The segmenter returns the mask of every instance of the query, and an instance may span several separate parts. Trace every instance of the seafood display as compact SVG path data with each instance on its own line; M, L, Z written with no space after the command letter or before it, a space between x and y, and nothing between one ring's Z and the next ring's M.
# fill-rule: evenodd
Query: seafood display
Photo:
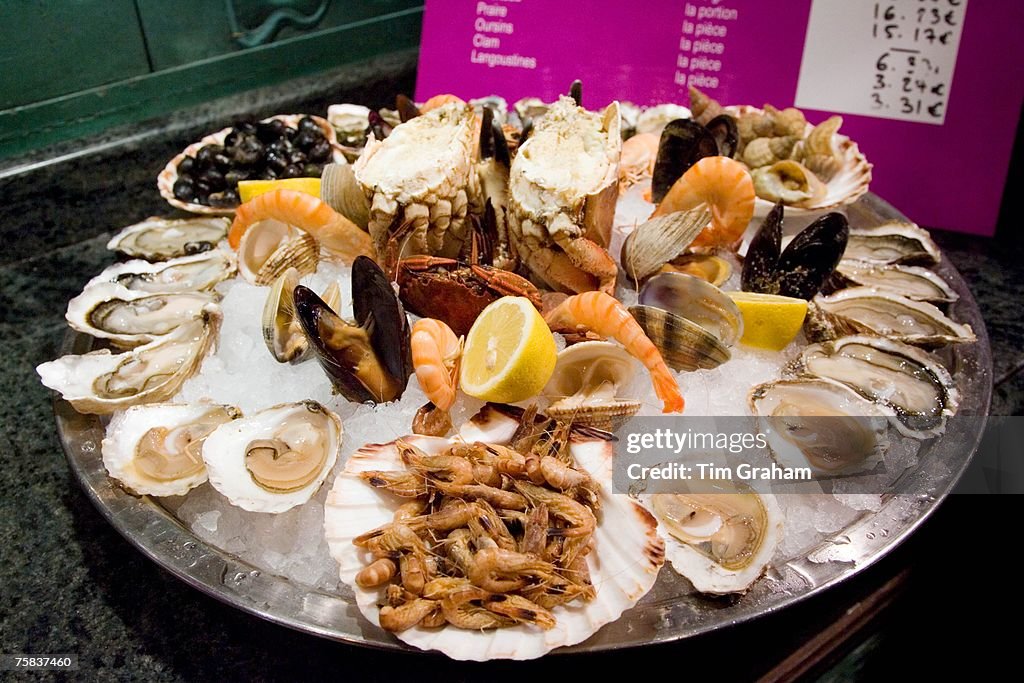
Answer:
M579 81L554 103L527 97L511 105L495 96L466 101L443 92L422 103L398 95L393 111L339 103L319 117L292 115L238 124L186 148L159 174L158 187L171 205L200 215L192 218L152 217L118 231L107 246L129 260L106 267L67 305L67 324L94 339L92 350L39 365L39 378L79 412L98 415L106 434L97 453L119 494L152 497L197 537L273 576L290 579L300 564L316 567L297 581L333 600L355 602L367 639L435 650L455 659L528 659L586 640L642 601L658 583L680 604L728 594L732 605L776 589L768 574L854 521L882 495L840 496L860 480L884 490L942 435L964 403L952 349L979 337L963 320L961 293L940 275L941 254L926 230L905 220L871 223L849 205L866 193L872 169L834 116L813 124L796 108L723 106L694 89L689 104L583 106ZM781 488L721 477L664 492L618 480L629 437L679 416L746 419L763 442L739 455L745 465L809 471L808 487ZM797 521L821 508L834 513L818 528ZM242 202L237 183L257 179L267 183ZM300 186L272 182L303 175L321 178ZM253 537L274 538L250 557Z

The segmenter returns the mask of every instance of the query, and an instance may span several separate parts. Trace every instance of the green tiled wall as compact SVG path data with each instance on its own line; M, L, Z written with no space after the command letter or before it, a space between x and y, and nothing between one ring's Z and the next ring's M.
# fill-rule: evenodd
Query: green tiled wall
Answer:
M347 62L414 46L419 42L423 0L70 0L52 1L0 0L0 158L72 138L93 134L113 125L144 119L229 94L336 67Z

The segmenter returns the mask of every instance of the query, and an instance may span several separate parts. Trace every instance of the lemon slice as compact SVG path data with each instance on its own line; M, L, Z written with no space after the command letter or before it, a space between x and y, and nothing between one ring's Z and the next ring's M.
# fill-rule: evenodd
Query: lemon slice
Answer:
M746 292L727 292L740 309L744 323L744 332L740 342L755 347L776 350L784 349L794 338L801 329L807 312L808 304L806 300L769 294Z
M462 389L466 394L483 400L510 403L521 401L539 394L550 378L556 364L557 354L554 338L544 319L526 297L506 296L488 305L475 321L466 339L461 362L460 381Z
M239 200L244 203L261 194L280 189L285 189L303 192L320 198L321 178L300 177L274 180L243 180L238 183Z

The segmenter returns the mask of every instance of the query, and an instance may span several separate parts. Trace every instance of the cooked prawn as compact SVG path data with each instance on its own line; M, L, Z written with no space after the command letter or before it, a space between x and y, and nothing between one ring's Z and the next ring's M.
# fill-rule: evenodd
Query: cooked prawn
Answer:
M430 98L419 107L420 113L425 113L449 103L465 104L465 101L455 95L446 93L435 95Z
M691 210L703 203L708 205L712 215L711 224L696 237L690 246L730 246L739 240L753 216L755 192L751 176L743 164L727 157L716 156L702 158L682 175L672 186L651 216L655 217L679 211Z
M462 348L462 340L443 322L429 318L419 319L412 327L411 338L411 350L416 376L428 399L441 410L449 410L455 402L458 371L458 363Z
M620 192L645 178L650 178L653 172L659 145L659 137L651 133L638 133L625 141L622 145L619 167L619 182Z
M228 235L229 245L237 250L243 234L254 224L264 220L275 220L301 229L312 235L328 253L350 263L359 255L375 256L372 240L368 234L317 197L306 193L292 190L279 189L256 196L239 206Z
M626 308L615 298L602 292L591 291L569 297L544 316L551 328L584 326L601 335L613 337L618 341L650 371L656 395L663 401L663 412L683 412L684 402L677 381L667 366L660 352Z

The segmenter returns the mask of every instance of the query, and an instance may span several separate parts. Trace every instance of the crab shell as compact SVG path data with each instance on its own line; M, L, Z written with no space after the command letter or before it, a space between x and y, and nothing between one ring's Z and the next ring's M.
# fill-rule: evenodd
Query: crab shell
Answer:
M582 642L602 626L618 618L652 588L664 559L664 543L658 535L656 519L644 508L624 495L611 494L612 444L603 439L575 437L570 448L578 464L601 483L601 518L594 534L595 549L587 558L597 595L593 601L554 607L556 625L546 632L525 624L488 631L465 631L448 625L436 630L417 626L393 635L418 649L433 649L457 660L526 659L538 658L554 648ZM404 465L393 443L369 444L355 452L335 480L325 505L325 532L332 557L340 564L340 579L353 589L360 612L375 626L379 625L380 589L363 589L355 583L355 575L373 559L370 554L352 544L354 537L391 521L401 500L364 483L357 474L362 471L404 469ZM507 445L520 422L488 405L451 439L413 435L402 438L429 453L437 453L459 439Z
M412 223L411 251L403 250L407 254L457 254L466 233L466 218L473 179L476 132L476 119L472 106L452 102L398 125L385 140L369 139L362 154L352 167L355 180L366 196L370 205L368 227L378 254L386 253L391 227L399 217Z

